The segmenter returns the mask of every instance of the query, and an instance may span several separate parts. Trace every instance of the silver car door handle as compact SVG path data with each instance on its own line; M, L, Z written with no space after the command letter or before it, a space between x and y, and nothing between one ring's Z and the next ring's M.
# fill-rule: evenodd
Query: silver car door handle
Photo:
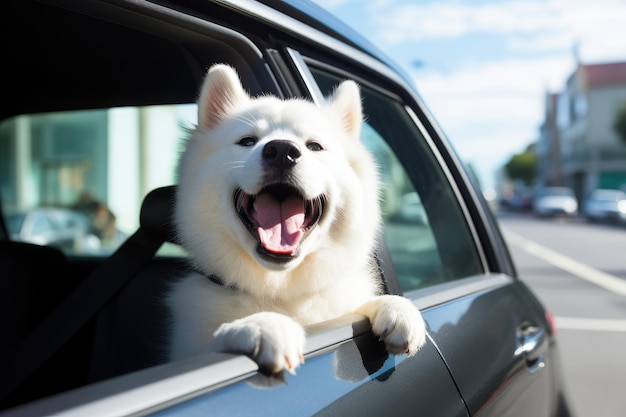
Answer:
M545 368L545 361L543 353L544 349L544 344L546 336L544 328L526 323L519 327L517 336L518 338L518 346L515 352L516 356L522 355L528 368L529 372L533 373Z

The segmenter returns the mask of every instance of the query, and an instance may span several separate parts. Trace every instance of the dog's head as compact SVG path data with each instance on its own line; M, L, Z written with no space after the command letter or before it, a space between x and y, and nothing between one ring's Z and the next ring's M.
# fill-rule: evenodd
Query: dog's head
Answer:
M200 93L198 105L198 129L191 137L181 160L177 209L176 216L181 239L190 251L196 264L207 271L221 273L228 282L243 286L227 276L248 274L251 263L273 272L292 271L313 254L326 250L346 257L355 256L354 252L370 252L378 222L377 173L371 157L359 140L362 118L359 88L352 80L343 82L325 104L319 107L306 100L282 100L270 96L255 98L248 97L233 69L224 65L214 65L208 72Z

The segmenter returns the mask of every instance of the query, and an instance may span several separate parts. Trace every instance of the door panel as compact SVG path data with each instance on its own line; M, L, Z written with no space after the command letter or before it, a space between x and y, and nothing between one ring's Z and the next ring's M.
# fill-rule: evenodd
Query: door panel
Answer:
M248 379L208 394L184 402L154 415L161 416L183 415L188 416L212 415L212 411L220 409L220 415L250 415L250 410L255 410L255 416L289 416L300 415L345 416L417 415L434 416L467 416L466 408L440 356L432 343L428 342L412 359L405 356L388 356L383 344L374 337L370 331L342 344L335 349L312 357L308 357L295 376L287 375L285 383L268 389L258 388Z
M549 416L553 407L550 354L549 330L544 311L528 300L530 296L526 287L519 282L513 280L511 284L458 299L429 310L426 316L431 336L439 348L455 379L472 415L487 416L536 417Z

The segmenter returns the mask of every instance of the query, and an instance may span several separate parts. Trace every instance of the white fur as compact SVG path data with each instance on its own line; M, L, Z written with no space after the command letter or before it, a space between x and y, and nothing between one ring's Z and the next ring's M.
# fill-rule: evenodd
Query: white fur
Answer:
M377 171L372 157L359 141L362 118L359 88L353 81L343 82L322 108L303 100L280 100L274 97L250 98L243 89L235 71L226 65L215 65L209 69L199 97L198 129L191 135L181 159L175 219L179 236L197 270L173 284L167 300L173 317L169 358L173 360L210 350L246 353L271 372L292 371L303 361L305 337L304 326L357 311L370 318L374 332L385 341L390 352L413 355L425 342L424 322L419 312L409 300L396 296L380 296L379 279L371 258L380 226ZM256 194L266 185L262 151L265 144L274 139L294 141L303 154L292 170L294 181L307 200L323 193L327 198L323 218L300 245L299 255L288 262L276 264L256 254L257 241L241 222L234 207L234 191L237 187L249 194ZM255 146L242 146L237 142L248 135L257 138ZM203 274L219 276L226 286L213 283ZM324 150L311 150L306 147L313 140Z

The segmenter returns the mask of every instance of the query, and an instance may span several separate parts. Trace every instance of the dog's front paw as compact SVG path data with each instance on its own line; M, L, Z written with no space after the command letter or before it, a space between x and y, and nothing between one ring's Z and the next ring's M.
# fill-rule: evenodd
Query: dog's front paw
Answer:
M284 370L294 374L297 367L304 362L303 354L305 343L305 333L303 327L292 319L284 315L271 312L261 312L221 325L214 334L210 349L215 351L246 354L258 364L261 371L273 375L279 374Z
M425 324L421 314L411 301L400 296L390 295L384 295L373 298L360 307L357 312L367 316L371 323L373 333L385 343L388 351L393 354L400 354L405 353L409 356L414 355L424 344L426 340Z

